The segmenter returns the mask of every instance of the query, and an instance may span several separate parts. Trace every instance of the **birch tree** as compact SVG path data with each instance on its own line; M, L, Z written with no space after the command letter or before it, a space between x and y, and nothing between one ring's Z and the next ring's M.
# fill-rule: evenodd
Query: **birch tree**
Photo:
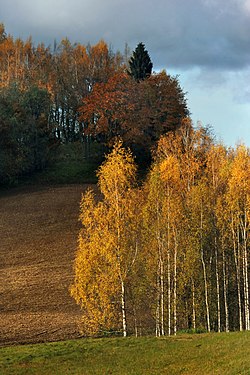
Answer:
M147 260L150 265L149 269L149 275L148 280L150 280L151 285L156 292L155 295L155 301L154 305L155 311L155 332L156 336L164 335L165 331L165 266L165 247L167 239L166 230L166 219L163 213L163 208L162 206L164 194L163 186L160 179L158 166L154 166L151 171L145 188L145 195L146 193L144 212L144 223L146 242L145 246L148 248L148 255Z
M165 335L165 330L169 336L172 332L172 327L175 334L177 330L177 254L179 243L179 224L181 220L181 210L180 206L178 184L180 173L179 175L178 161L173 155L157 163L155 163L150 173L146 188L147 193L146 198L146 203L144 216L145 224L148 234L148 244L151 249L151 255L155 260L154 268L156 269L155 278L156 301L155 308L156 336Z
M219 333L221 330L221 291L222 287L221 282L221 273L223 272L224 305L225 311L225 322L226 332L229 328L228 311L227 292L225 258L225 237L226 229L225 224L227 220L223 214L222 203L224 199L228 178L228 161L226 149L221 145L216 145L211 147L206 158L206 183L209 190L211 225L212 225L211 232L211 244L214 252L212 255L214 259L215 269L216 290L217 312L217 329ZM219 268L222 262L222 270ZM210 277L213 277L212 273Z
M236 274L238 297L239 325L240 330L243 330L242 313L242 304L241 297L243 294L243 310L246 330L250 330L249 298L249 287L248 254L248 242L250 202L250 154L248 149L243 145L239 145L236 150L232 165L231 175L229 182L228 203L230 208L231 218L231 227L233 240ZM243 293L241 293L241 280L242 278L243 289Z
M98 177L100 190L104 199L96 205L88 192L83 198L81 216L83 227L80 235L79 246L75 266L75 281L71 291L73 296L87 314L84 315L85 322L90 310L92 311L92 305L88 306L92 300L95 306L97 300L97 320L100 329L100 322L110 328L115 321L117 327L121 323L123 336L127 336L127 289L130 275L137 259L138 251L137 218L137 203L132 188L135 181L136 168L131 153L123 148L121 142L117 142L112 152L107 156L105 161L98 171Z

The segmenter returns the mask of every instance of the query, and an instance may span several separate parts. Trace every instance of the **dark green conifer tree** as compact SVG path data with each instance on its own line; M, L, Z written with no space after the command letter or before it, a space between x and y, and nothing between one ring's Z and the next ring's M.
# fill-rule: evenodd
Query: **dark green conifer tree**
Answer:
M138 44L129 61L129 69L128 74L138 81L143 80L151 75L153 66L149 55L147 50L146 50L144 45L142 42Z

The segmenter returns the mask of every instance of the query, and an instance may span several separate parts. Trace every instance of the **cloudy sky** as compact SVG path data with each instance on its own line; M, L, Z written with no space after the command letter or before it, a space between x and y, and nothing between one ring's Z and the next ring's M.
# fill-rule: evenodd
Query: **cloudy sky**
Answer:
M164 69L172 75L178 75L182 88L187 94L188 102L194 124L200 121L205 125L211 124L218 139L233 147L237 142L243 141L250 147L250 0L94 0L0 0L0 22L4 23L7 33L25 39L31 35L35 43L42 42L53 45L54 39L58 41L67 36L71 42L96 43L102 38L115 49L123 51L126 42L132 51L140 41L144 42L154 64L154 70Z

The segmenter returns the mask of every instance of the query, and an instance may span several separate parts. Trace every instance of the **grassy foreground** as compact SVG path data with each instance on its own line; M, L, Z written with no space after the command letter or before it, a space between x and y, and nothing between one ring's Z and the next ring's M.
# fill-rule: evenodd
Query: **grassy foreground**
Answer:
M180 335L168 338L126 338L82 339L78 340L21 346L6 347L0 348L0 374L7 374L193 374L201 375L210 374L250 374L250 332L243 333L186 335Z

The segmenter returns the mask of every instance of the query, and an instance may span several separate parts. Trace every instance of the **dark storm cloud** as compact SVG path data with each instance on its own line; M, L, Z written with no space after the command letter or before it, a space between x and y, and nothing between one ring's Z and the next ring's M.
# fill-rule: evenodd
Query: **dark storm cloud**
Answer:
M95 43L102 38L113 46L113 48L123 50L126 41L133 50L139 41L143 41L149 51L155 66L162 67L166 66L184 69L188 69L193 66L225 70L236 70L244 68L250 64L250 0L159 0L154 2L150 0L51 0L0 0L0 19L5 25L8 33L25 38L32 35L34 41L52 45L54 39L60 40L66 36L73 42L78 41L82 43Z

